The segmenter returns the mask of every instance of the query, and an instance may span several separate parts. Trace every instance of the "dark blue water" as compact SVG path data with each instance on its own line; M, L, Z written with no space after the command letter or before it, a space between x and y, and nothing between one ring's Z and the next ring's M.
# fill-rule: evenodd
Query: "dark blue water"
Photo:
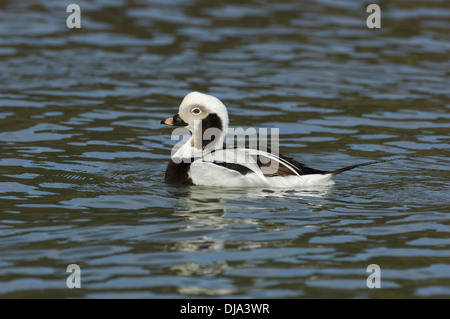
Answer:
M354 1L232 1L227 4L204 1L76 1L81 9L82 29L67 29L67 1L5 1L0 3L0 297L6 298L63 298L67 297L158 298L215 297L272 298L421 298L450 296L450 184L449 41L450 11L445 1L398 1L381 4L381 29L367 29L365 5ZM328 170L366 161L406 156L411 158L357 169L337 176L333 187L288 191L269 189L215 189L200 187L177 187L164 184L164 173L174 141L170 139L171 129L160 125L160 120L176 113L183 96L194 90L215 95L227 105L232 127L280 128L280 151L315 168ZM81 269L81 289L67 289L68 264L77 264ZM369 289L366 284L369 264L378 264L381 271L381 288Z

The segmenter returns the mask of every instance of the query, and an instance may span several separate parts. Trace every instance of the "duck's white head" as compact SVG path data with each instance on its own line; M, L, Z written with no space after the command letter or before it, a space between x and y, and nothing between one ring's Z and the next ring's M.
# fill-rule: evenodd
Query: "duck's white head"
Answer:
M200 149L212 149L222 147L223 142L229 123L227 110L225 106L220 100L213 96L197 92L190 92L183 100L179 108L179 113L170 118L160 123L176 126L185 126L193 135L191 146Z

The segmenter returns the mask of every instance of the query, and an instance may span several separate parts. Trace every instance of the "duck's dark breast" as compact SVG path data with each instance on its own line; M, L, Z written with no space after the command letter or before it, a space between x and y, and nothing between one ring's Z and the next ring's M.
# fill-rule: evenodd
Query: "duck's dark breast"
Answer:
M167 167L165 175L165 182L167 183L185 185L194 185L191 178L190 178L188 174L190 168L191 162L187 163L183 162L176 164L171 158L170 160Z

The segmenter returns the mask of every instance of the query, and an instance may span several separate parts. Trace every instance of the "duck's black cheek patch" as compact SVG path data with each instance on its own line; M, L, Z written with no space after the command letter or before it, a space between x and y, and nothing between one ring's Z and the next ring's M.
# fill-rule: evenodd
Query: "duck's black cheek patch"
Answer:
M211 143L215 140L218 133L222 134L223 130L223 126L222 121L217 114L213 113L209 114L206 118L202 120L202 149L204 149L207 145ZM210 129L211 127L211 130L207 130Z

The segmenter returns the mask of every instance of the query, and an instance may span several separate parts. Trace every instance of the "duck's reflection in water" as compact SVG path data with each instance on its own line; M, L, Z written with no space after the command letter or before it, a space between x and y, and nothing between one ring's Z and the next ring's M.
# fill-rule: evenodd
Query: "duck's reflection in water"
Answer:
M196 224L187 226L187 229L195 229L208 227L212 229L222 228L228 225L237 224L258 224L258 219L242 217L242 214L235 214L227 216L228 211L248 213L253 213L256 211L268 211L267 205L261 205L261 200L268 200L273 199L279 201L285 199L291 203L300 201L304 205L308 205L316 207L321 205L317 199L323 198L330 190L331 186L326 186L297 190L257 188L216 188L197 186L187 187L186 189L176 196L180 199L179 208L175 211L175 215L184 217Z
M330 189L329 187L317 188L298 191L275 189L214 188L194 186L190 187L173 189L180 200L175 211L175 216L182 217L184 225L179 230L184 234L182 239L171 242L167 250L182 252L194 252L192 259L170 267L177 274L187 276L201 276L207 274L219 274L241 265L248 251L266 247L271 244L258 235L255 241L254 234L261 232L267 232L267 212L277 209L276 205L270 208L260 201L277 202L282 202L285 207L297 203L298 205L317 206ZM203 287L191 286L182 288L184 293L192 295L203 294L214 296L226 295L232 293L233 289L218 289L210 287ZM211 258L210 252L220 252L221 259ZM248 236L242 237L244 232L248 232ZM261 218L259 212L263 213L265 217ZM237 262L229 262L233 259Z

